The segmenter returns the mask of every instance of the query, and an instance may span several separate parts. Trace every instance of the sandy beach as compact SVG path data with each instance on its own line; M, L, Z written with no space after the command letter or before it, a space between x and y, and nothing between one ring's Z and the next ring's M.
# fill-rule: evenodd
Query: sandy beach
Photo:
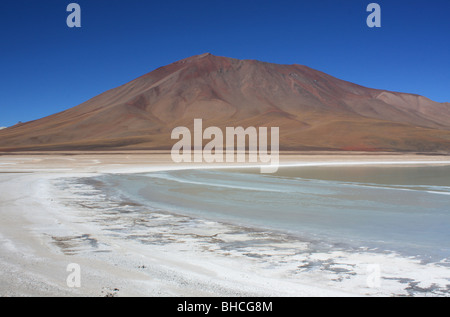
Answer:
M79 153L24 153L0 156L0 296L331 296L449 296L450 260L439 263L422 264L418 259L374 252L370 250L319 252L312 252L308 242L298 240L286 234L196 218L167 211L149 211L131 202L110 199L89 184L78 180L105 174L137 173L190 168L210 168L215 166L202 164L182 165L173 163L168 153L132 152L83 154ZM318 165L450 165L450 158L443 156L388 154L349 154L331 155L324 153L307 154L296 153L280 156L280 164L305 166ZM81 269L81 287L68 287L68 264L77 263ZM375 268L382 277L378 286L370 283Z

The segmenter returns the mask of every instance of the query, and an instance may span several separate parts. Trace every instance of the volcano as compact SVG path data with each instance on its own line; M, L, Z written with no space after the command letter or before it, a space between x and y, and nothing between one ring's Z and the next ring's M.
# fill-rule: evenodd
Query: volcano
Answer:
M170 150L175 142L171 137L172 129L181 126L192 128L194 119L201 118L205 126L228 127L280 127L280 149L301 151L316 150L339 151L450 152L450 103L438 103L419 95L368 88L336 78L303 65L282 65L252 60L241 60L217 56L207 53L188 58L157 69L124 85L101 94L71 109L37 120L16 125L0 131L0 151L141 150Z

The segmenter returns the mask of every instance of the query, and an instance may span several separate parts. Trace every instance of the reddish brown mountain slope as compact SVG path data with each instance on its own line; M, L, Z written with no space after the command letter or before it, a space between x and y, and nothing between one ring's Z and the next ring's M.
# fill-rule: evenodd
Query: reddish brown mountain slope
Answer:
M450 152L450 104L434 102L422 96L372 89L353 84L301 65L281 65L249 60L240 60L204 54L182 60L156 70L120 87L106 92L76 107L42 119L14 126L0 131L0 151L11 150L72 150L127 149L170 149L175 142L170 137L172 129L178 126L192 127L194 118L202 118L205 126L244 126L280 126L280 148L287 150L348 150L433 151Z

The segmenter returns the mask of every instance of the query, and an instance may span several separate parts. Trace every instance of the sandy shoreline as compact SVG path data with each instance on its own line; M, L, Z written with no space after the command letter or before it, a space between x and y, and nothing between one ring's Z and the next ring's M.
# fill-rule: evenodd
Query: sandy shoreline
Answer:
M239 167L252 166L256 164L244 163L212 163L208 164L200 163L173 163L170 153L154 151L156 152L133 152L99 153L86 154L75 152L63 152L23 153L0 153L0 173L23 172L45 172L98 173L131 173L148 172L166 169L202 168L221 167ZM301 166L341 165L424 165L450 165L450 156L442 155L399 154L376 153L358 154L344 153L340 154L321 153L317 154L311 153L306 154L293 152L288 154L280 153L280 166L296 165Z
M233 226L165 213L145 212L147 218L139 217L140 207L109 200L93 187L78 183L77 178L95 176L104 173L133 173L172 169L199 167L195 165L175 165L167 154L122 153L111 155L65 155L61 154L0 156L0 296L338 296L371 295L385 296L398 295L449 295L449 267L445 265L424 265L415 259L401 258L394 255L372 253L368 250L350 254L337 250L332 253L311 253L306 243L268 232L254 232ZM444 156L402 155L288 155L280 157L283 165L339 164L450 165L450 159ZM67 267L72 262L81 266L81 288L69 288L66 283ZM373 264L381 266L383 280L381 287L368 287L367 280L369 276L368 267ZM224 249L223 245L231 246L242 245L246 247ZM265 241L257 247L252 241Z

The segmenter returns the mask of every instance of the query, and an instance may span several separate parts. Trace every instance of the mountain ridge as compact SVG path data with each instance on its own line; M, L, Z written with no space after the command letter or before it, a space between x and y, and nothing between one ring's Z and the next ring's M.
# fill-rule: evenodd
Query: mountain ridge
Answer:
M105 92L77 106L47 117L18 125L0 131L0 151L41 150L65 150L170 149L174 142L170 137L171 130L179 126L192 127L194 118L202 118L206 126L217 126L223 128L227 126L280 126L280 150L316 150L411 151L450 152L450 103L438 103L419 95L369 88L337 78L304 65L283 65L252 60L242 60L203 53L160 67L125 84Z

